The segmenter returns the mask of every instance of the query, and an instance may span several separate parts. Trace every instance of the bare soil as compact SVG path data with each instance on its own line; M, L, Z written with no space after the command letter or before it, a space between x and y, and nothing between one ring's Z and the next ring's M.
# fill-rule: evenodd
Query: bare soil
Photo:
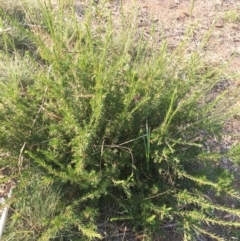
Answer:
M240 63L240 2L235 0L197 0L193 1L187 0L139 0L135 2L140 8L140 13L142 16L142 25L146 24L147 18L151 18L154 22L158 22L170 46L173 48L177 47L187 30L192 31L191 36L189 50L198 49L204 40L206 34L211 33L211 37L203 50L206 55L206 61L213 63L232 61L228 68L229 71L239 71ZM127 8L134 3L128 0L123 0L123 7Z

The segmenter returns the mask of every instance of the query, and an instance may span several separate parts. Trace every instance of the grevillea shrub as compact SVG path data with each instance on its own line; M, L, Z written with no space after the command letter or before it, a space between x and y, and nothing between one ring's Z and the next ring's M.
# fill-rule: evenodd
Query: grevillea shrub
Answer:
M223 238L210 227L218 226L239 226L239 222L229 222L219 219L218 212L240 215L240 211L214 202L205 193L210 192L239 199L237 191L232 189L233 174L216 164L222 156L234 155L236 161L239 153L237 146L229 153L209 153L204 143L214 136L220 139L224 121L235 112L235 99L230 100L228 91L218 93L210 98L214 88L223 76L222 68L206 66L198 51L187 53L187 37L175 51L170 52L165 41L159 42L153 28L148 39L137 27L137 15L127 15L123 11L116 21L104 5L89 4L84 11L84 15L77 15L73 3L60 1L58 7L54 7L49 4L33 4L26 2L10 8L1 7L1 29L11 27L10 31L2 32L0 41L0 97L1 119L0 143L1 151L8 154L2 158L2 165L9 165L12 175L20 182L14 192L11 217L6 225L5 240L95 240L102 236L97 231L97 225L100 219L107 215L111 221L127 220L133 230L145 232L146 240L152 240L152 234L161 234L163 224L174 222L184 240L197 240L200 234L219 240Z

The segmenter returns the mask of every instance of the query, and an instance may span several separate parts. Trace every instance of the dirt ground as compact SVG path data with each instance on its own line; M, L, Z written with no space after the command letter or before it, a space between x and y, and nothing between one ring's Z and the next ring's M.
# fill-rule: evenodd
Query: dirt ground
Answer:
M152 18L153 21L159 23L169 44L169 46L173 48L177 47L181 40L182 40L187 29L191 30L191 44L189 48L190 51L200 47L207 33L211 31L211 36L204 49L204 54L206 54L206 60L212 64L231 60L231 65L230 63L228 71L239 71L240 63L240 1L234 0L170 0L139 0L134 3L140 6L140 25L146 25L149 18ZM123 7L129 8L128 7L133 4L133 1L123 0Z

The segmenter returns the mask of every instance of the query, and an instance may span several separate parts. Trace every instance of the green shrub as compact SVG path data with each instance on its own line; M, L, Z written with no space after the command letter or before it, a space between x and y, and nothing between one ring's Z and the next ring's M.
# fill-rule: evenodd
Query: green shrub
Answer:
M36 220L30 236L24 236L25 240L93 240L101 237L96 228L102 207L113 207L117 212L110 213L111 220L130 220L133 230L143 230L150 239L152 233L161 233L160 227L168 220L174 221L182 232L185 240L194 240L200 233L222 240L203 224L239 227L239 223L222 221L218 216L209 216L210 209L239 215L239 210L228 208L208 200L205 194L206 190L211 190L217 194L225 194L238 199L238 193L231 189L233 175L215 165L222 153L208 153L204 147L204 142L215 135L220 138L224 121L233 113L234 107L226 97L228 93L224 92L210 99L214 87L222 78L222 70L206 66L197 51L187 57L185 40L174 52L170 53L164 41L159 45L152 30L151 39L146 40L137 28L137 19L123 13L116 24L104 7L93 5L85 9L85 15L81 18L75 14L73 5L61 2L57 10L46 5L36 6L37 12L27 5L23 5L23 19L19 20L12 12L2 9L1 14L2 21L27 38L18 45L10 32L3 32L1 36L0 96L1 110L0 145L2 150L10 153L12 173L17 175L21 183L28 183L29 195L23 196L25 189L21 185L15 190L16 203L13 202L14 213L6 229L6 240L23 240L15 235L21 233L10 228L20 223L23 231L29 229L29 223L22 220L23 215L27 220ZM40 202L42 191L48 190L46 196L50 198L34 209L34 203ZM52 202L57 203L52 213L40 211ZM52 190L55 184L60 188L58 192ZM30 181L40 173L39 180Z

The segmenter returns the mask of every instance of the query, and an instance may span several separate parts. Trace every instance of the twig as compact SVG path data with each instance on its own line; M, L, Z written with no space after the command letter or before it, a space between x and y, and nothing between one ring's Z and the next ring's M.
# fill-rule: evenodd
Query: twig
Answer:
M143 199L146 200L158 197L159 196L160 196L169 192L169 190L166 191L162 193L160 193L156 195L145 198Z
M4 29L0 28L0 33L5 32L7 32L11 30L13 28L8 28Z
M122 239L122 241L124 241L125 236L127 228L125 225L123 236Z
M176 227L177 225L177 223L170 223L172 224L168 224L161 226L159 227L161 228L165 228Z
M118 146L119 146L129 143L134 142L134 141L142 138L143 137L147 136L148 135L147 134L143 135L134 139L128 141L118 144Z
M2 238L2 236L4 228L8 213L9 209L9 206L8 205L4 207L3 212L1 216L0 223L0 241ZM8 194L8 198L11 198L13 189L15 187L11 187L9 192ZM5 199L4 199L2 203L5 203Z
M22 166L23 158L23 152L27 142L25 141L22 147L21 148L19 155L18 162L18 166L19 174Z

